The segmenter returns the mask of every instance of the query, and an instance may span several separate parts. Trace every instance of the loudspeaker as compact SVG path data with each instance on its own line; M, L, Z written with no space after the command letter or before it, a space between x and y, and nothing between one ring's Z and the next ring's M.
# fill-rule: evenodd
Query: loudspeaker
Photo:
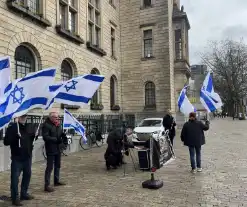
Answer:
M146 150L138 150L139 166L141 170L149 170L150 168L150 158L149 153L150 155L149 151L151 150L148 149Z

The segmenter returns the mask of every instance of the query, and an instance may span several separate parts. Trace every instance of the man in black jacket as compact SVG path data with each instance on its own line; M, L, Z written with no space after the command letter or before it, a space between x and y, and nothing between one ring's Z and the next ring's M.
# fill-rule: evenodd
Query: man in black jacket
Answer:
M133 131L131 127L127 127L126 129L122 128L120 129L116 129L110 132L108 136L107 141L108 146L104 156L105 157L107 170L110 170L111 166L116 169L118 165L125 164L123 161L122 150L124 150L127 156L129 152L128 151L129 148L135 148L133 147L135 146L128 142L128 138L127 137L133 133Z
M163 121L163 126L166 132L166 130L169 130L169 137L171 141L172 146L173 145L173 141L176 134L175 128L176 124L176 123L173 116L172 115L171 110L168 110L168 112L166 116L164 116Z
M208 121L204 124L200 121L196 120L196 113L192 112L189 116L189 121L185 123L181 132L181 140L184 144L184 145L189 147L190 156L191 164L192 171L190 172L194 173L196 172L196 168L197 166L197 171L200 172L202 171L201 164L201 146L205 144L205 138L204 131L208 130L209 128L209 121ZM196 156L196 162L195 159L195 154Z
M61 156L61 151L60 151L64 146L63 140L66 136L63 132L61 127L60 124L58 113L54 112L52 112L44 123L42 129L42 133L43 139L45 143L45 147L47 158L47 164L45 172L45 183L44 190L47 192L53 192L54 190L50 185L50 179L53 168L53 164L54 166L54 186L58 186L65 185L64 183L60 182L60 178Z
M16 206L22 206L20 200L30 200L34 197L28 194L28 190L31 177L32 154L34 138L39 136L35 136L35 133L32 126L26 124L27 115L25 115L18 118L18 123L14 123L10 125L7 129L4 140L4 146L10 146L11 152L11 194L12 204ZM18 187L19 177L22 171L23 173L21 186L20 199L18 193Z

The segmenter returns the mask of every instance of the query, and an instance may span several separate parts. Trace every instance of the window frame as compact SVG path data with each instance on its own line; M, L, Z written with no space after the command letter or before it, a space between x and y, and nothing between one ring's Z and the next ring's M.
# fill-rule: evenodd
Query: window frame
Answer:
M174 32L174 43L175 59L178 60L182 60L183 58L183 43L182 38L183 40L182 35L182 29L175 29ZM177 40L176 36L177 38L176 32L179 32L180 38L181 39Z
M59 24L61 27L63 29L70 32L71 33L75 35L78 35L79 31L78 20L78 15L79 1L77 0L73 0L74 2L74 4L70 4L70 3L72 0L67 1L65 0L60 0L58 1L59 9ZM62 5L65 9L65 14L64 19L63 21L61 17L61 13L60 9ZM74 20L73 25L72 22L72 15L69 14L73 14ZM64 22L64 25L62 25L62 22ZM73 27L71 26L74 25Z
M151 81L147 81L145 84L145 108L155 108L156 106L156 88L155 83ZM150 86L148 89L149 84Z
M97 105L101 104L100 95L100 86L96 91L94 95L92 96L91 100L90 104L91 102L91 105ZM93 68L90 73L91 74L98 74L99 75L100 74L98 70L99 69Z
M101 48L102 44L102 30L101 26L102 22L101 5L101 1L99 0L92 0L88 2L88 6L87 17L88 21L87 26L87 34L88 38L87 39L89 43L98 48ZM92 37L91 39L89 33L90 32L89 29L90 26L92 26ZM92 13L89 12L89 8L90 9ZM96 6L96 2L98 2L97 4ZM90 13L91 15L88 14ZM92 42L91 40L92 39Z
M112 27L111 28L111 57L117 58L116 57L116 29Z
M115 76L113 74L110 78L110 107L113 108L116 104L117 106L117 80Z
M143 58L150 58L154 57L153 50L154 52L154 43L153 32L153 28L144 28L142 31L142 46L143 44L142 50L142 54ZM146 48L145 44L146 46L145 42L147 41L151 41L151 51L150 55L146 54ZM148 32L146 31L151 31L151 36L146 38L145 37L145 32Z
M14 61L15 59L15 77L16 79L24 77L29 73L37 71L36 70L37 65L36 63L37 61L35 55L32 50L28 47L24 45L19 45L15 50ZM30 67L26 67L27 63L26 61L25 62L20 59L21 56L23 56L22 59L27 60L28 58L31 59L32 59L29 64L30 64ZM21 51L21 52L16 50L19 48L23 48L25 52ZM17 64L17 62L22 62L22 64ZM24 74L22 70L22 69L24 68L25 69ZM18 70L18 68L19 66L21 70ZM25 56L25 54L29 54L28 55ZM20 76L17 74L21 74ZM19 53L19 54L17 53L18 51ZM19 59L16 58L18 57ZM17 72L20 71L22 72ZM28 56L29 55L29 58ZM28 69L30 70L27 70Z
M62 81L66 81L72 79L73 77L73 68L71 64L68 60L64 59L61 64L61 79ZM63 67L64 62L68 67ZM67 71L62 69L64 69L65 68L69 70ZM69 76L67 76L63 74L67 74ZM68 72L69 71L71 72Z

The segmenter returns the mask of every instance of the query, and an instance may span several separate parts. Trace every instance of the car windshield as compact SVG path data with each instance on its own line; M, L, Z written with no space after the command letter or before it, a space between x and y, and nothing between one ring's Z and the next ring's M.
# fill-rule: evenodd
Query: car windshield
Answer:
M161 120L143 120L139 125L139 127L157 127L161 126L162 123Z

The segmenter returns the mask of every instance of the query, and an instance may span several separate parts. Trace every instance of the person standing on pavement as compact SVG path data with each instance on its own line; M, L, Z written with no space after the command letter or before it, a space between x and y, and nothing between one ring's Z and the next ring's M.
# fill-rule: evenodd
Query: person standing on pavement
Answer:
M196 119L196 113L193 112L189 114L189 121L185 123L182 129L181 134L181 141L185 144L183 145L188 146L190 155L191 168L192 168L191 172L196 174L196 167L198 172L202 172L201 161L201 146L205 144L205 138L204 131L207 131L209 128L209 122L210 121L206 120L205 124L204 124ZM195 159L196 156L196 161Z
M172 146L173 144L174 138L176 134L176 130L175 129L176 123L173 116L172 115L171 110L168 110L168 113L164 116L163 121L163 126L166 132L166 130L169 130L169 137L171 141Z
M42 133L43 139L45 143L45 148L47 156L47 163L45 173L45 182L44 191L49 192L53 192L54 190L55 189L50 186L50 181L51 175L53 168L53 164L54 166L54 186L58 186L65 185L65 183L60 182L60 178L61 158L61 153L60 148L61 150L64 146L63 140L66 135L64 134L60 125L59 117L57 112L51 112L46 120L43 125L42 129Z
M10 146L11 154L11 194L12 204L15 206L22 206L21 200L32 200L34 197L28 194L28 190L30 182L31 176L32 155L33 145L34 139L37 140L38 136L30 125L26 124L27 114L17 118L18 122L10 125L7 129L4 139L4 146ZM19 199L18 187L19 179L21 172L23 173L21 187L20 197Z

